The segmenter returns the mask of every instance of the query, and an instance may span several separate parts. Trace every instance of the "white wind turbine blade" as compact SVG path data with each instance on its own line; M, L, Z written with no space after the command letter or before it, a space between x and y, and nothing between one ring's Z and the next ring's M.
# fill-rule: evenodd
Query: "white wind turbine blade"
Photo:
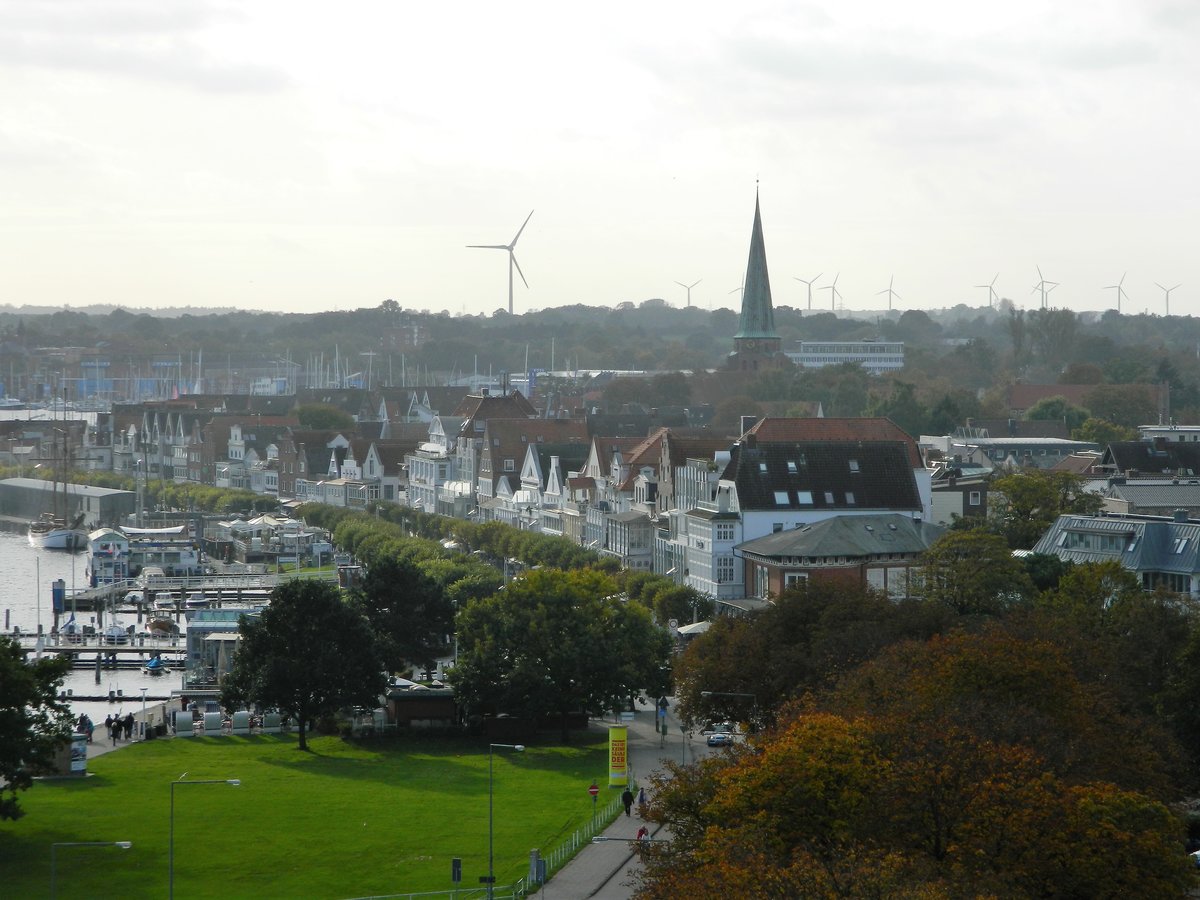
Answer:
M508 250L510 249L508 245L466 245L467 248L494 249L499 249Z
M514 247L533 214L533 209L530 213L510 243L507 247L510 250Z
M527 281L524 276L512 250L509 248L510 260L516 269L527 289L529 286Z

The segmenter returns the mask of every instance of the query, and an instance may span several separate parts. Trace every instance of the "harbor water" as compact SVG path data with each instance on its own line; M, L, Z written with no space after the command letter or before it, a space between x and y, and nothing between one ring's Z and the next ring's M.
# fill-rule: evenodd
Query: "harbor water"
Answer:
M61 578L66 588L66 610L59 620L63 625L71 615L70 597L74 589L83 590L87 585L87 552L36 550L30 546L26 534L0 531L0 618L0 626L8 634L18 627L23 634L37 633L39 624L47 634L53 626L52 585ZM63 689L78 697L108 697L111 692L116 698L113 702L70 699L70 706L76 717L83 712L102 726L106 716L133 712L136 718L141 718L143 687L147 688L147 711L156 710L171 691L181 686L182 672L172 672L159 676L146 675L139 669L101 669L99 684L94 670L72 669L65 678ZM135 614L118 612L116 622L123 625L137 624ZM75 619L79 625L94 624L95 613L80 612ZM152 721L163 721L159 712Z

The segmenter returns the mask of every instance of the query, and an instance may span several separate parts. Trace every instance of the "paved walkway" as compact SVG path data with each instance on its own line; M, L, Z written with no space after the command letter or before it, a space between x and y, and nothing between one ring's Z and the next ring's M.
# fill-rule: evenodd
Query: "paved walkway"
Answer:
M573 860L551 878L546 885L531 897L559 900L583 900L590 897L599 900L627 900L632 897L631 876L639 864L631 843L642 824L635 807L632 817L622 814L600 834L612 840L586 845ZM705 755L709 750L699 734L690 739L680 731L672 697L668 717L669 733L665 740L655 732L655 710L652 704L638 704L633 723L629 723L629 757L635 778L642 785L648 785L650 775L661 768L664 760L692 762L697 755ZM652 829L654 839L662 839L666 834Z

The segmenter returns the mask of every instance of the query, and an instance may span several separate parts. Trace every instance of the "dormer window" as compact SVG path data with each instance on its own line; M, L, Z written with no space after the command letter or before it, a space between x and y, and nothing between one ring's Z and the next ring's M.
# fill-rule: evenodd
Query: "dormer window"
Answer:
M787 462L788 474L797 474L798 468L796 462L790 460Z
M761 474L766 474L768 470L767 463L765 462L759 462L759 470Z
M852 473L859 473L860 469L858 461L854 459L848 460L849 470Z

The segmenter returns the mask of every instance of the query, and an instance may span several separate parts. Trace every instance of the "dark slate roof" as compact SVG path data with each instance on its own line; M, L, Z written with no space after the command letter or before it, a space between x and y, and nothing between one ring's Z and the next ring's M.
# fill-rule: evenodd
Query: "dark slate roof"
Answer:
M723 477L735 479L741 510L814 509L844 509L921 510L922 506L906 443L898 441L854 442L823 441L759 444L755 447L737 446ZM811 498L801 496L799 492L809 492Z
M1102 467L1114 469L1119 472L1132 471L1186 475L1200 475L1200 443L1192 443L1161 441L1127 441L1110 443L1101 462Z
M1065 561L1081 563L1116 560L1126 568L1138 572L1163 572L1192 575L1200 568L1200 522L1190 521L1179 522L1163 518L1128 516L1081 516L1065 515L1059 517L1033 548L1033 552L1054 555ZM1069 532L1085 535L1117 537L1117 548L1105 550L1065 546L1064 535Z
M747 555L775 558L805 558L839 556L861 557L888 554L921 554L946 530L942 527L901 514L838 515L812 524L771 534L741 544L737 547Z
M1144 481L1140 479L1123 483L1112 484L1105 492L1105 496L1129 502L1136 508L1200 507L1200 478L1181 482Z
M586 462L590 451L590 444L580 441L565 443L539 444L535 445L540 464L543 482L543 488L550 471L552 457L559 456L560 470L563 480L567 479L568 472L580 470Z

